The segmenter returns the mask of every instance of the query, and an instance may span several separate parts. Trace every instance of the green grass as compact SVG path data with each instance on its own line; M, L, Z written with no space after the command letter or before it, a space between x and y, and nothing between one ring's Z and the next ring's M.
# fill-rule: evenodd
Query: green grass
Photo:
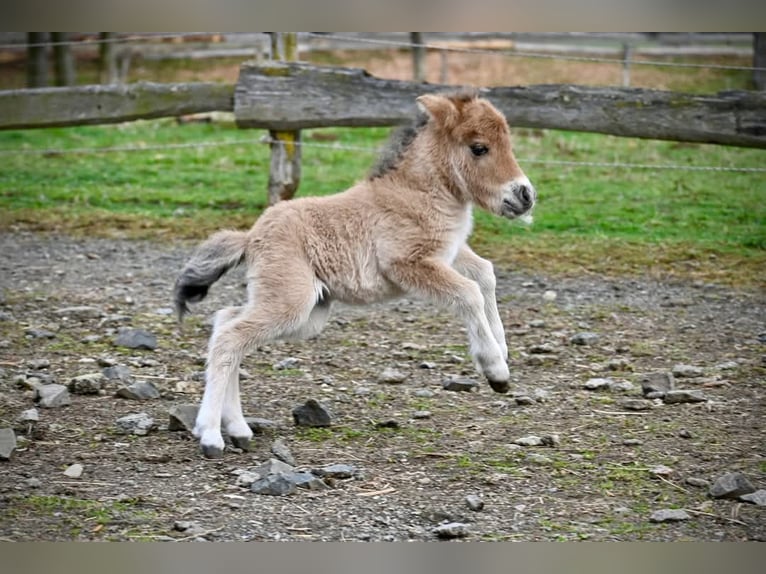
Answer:
M762 150L620 138L593 134L516 129L517 157L540 194L533 226L527 227L479 212L472 241L475 248L502 265L557 273L670 274L748 286L762 286L766 255L766 176L761 173L742 173L557 166L523 161L531 159L658 164L764 167L766 155ZM269 147L256 141L265 133L222 123L178 125L173 119L105 126L0 132L0 150L65 150L121 146L153 146L221 141L240 142L224 146L87 154L60 153L32 154L3 154L0 175L0 229L26 228L95 235L164 238L201 238L220 226L247 228L266 206ZM302 179L298 195L330 195L363 178L375 159L375 153L310 146L303 148ZM385 128L304 130L304 143L339 144L375 148L385 143L389 130Z

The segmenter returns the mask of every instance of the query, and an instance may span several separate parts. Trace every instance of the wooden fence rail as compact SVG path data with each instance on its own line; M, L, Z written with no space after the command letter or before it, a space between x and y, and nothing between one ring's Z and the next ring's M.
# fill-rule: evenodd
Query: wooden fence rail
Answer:
M374 78L361 69L314 66L302 63L283 62L249 63L242 64L238 86L206 83L188 84L136 84L125 86L94 86L0 91L0 129L41 127L107 123L211 111L234 111L238 126L280 131L333 126L389 126L404 122L413 115L415 97L425 92L447 90L455 87ZM601 133L621 136L766 148L766 93L739 91L706 96L655 90L555 85L530 86L489 88L484 92L506 115L512 126L558 129Z

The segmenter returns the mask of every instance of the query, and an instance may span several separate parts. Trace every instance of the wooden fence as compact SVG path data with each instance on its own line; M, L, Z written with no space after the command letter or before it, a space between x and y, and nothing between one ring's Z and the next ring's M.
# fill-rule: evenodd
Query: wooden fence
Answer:
M12 129L111 123L215 111L233 111L239 126L280 131L333 126L388 126L405 122L413 114L415 97L422 93L452 89L456 87L374 78L361 69L324 67L288 62L243 63L237 86L210 83L161 84L147 83L0 91L0 129ZM714 95L695 95L664 91L628 88L600 88L566 85L536 85L532 86L489 88L484 93L506 114L512 126L595 132L621 136L766 148L766 93L745 91L724 92Z

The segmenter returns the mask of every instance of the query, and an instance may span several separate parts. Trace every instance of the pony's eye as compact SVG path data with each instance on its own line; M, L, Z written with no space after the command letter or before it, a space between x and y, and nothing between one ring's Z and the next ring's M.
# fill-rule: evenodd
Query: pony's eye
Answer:
M489 151L488 147L482 144L471 144L470 149L473 155L477 157L485 155Z

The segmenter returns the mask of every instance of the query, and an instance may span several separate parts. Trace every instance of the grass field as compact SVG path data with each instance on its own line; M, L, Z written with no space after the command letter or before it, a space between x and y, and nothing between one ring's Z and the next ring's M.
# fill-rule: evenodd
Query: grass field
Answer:
M516 130L516 154L540 194L534 226L524 227L479 212L472 245L502 264L556 272L671 274L742 285L762 285L766 263L766 176L762 173L744 173L598 167L557 166L523 160L553 160L713 166L764 167L766 154L760 150L619 138L599 135L537 130ZM265 207L269 149L258 141L266 132L241 130L226 122L182 124L164 120L109 126L2 132L0 136L0 151L25 150L25 154L3 153L0 174L0 225L6 229L19 227L75 233L196 239L221 226L248 227ZM303 135L303 177L298 196L336 193L362 178L375 160L374 149L386 142L388 128L307 130ZM89 154L66 152L74 149L122 146L149 147L142 151ZM223 141L232 145L172 148L162 146ZM329 148L334 144L370 148L369 152Z

